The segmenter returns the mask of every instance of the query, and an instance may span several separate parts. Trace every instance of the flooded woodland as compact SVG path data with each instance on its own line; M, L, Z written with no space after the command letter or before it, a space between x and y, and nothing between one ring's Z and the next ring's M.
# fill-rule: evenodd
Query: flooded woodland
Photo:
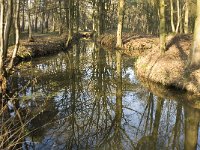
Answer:
M156 91L150 91L142 85L152 83L141 83L135 74L134 66L135 58L124 55L119 51L112 51L102 48L92 41L81 40L70 48L68 52L62 52L56 55L37 59L20 65L20 70L17 70L9 79L9 88L12 92L13 99L8 103L7 117L10 115L8 122L13 124L9 126L9 132L14 132L13 137L3 139L6 140L12 140L24 149L124 149L186 149L190 150L198 147L199 142L198 138L200 114L199 109L192 105L187 103L185 92L179 91L175 89L168 89L162 86L153 90L166 91L162 94L156 95ZM17 118L21 118L21 122Z

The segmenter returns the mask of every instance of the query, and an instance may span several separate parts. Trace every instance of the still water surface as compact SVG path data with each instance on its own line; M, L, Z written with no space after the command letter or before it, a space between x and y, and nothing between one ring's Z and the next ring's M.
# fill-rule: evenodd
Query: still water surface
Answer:
M90 41L81 41L75 45L66 53L61 53L57 55L46 58L40 58L23 65L22 69L15 74L12 78L12 88L18 90L18 96L20 99L20 106L28 109L31 115L28 117L32 118L28 124L26 131L29 135L24 139L23 149L43 150L56 149L54 150L65 149L102 149L106 150L113 149L119 150L123 149L128 150L135 149L148 150L157 149L186 149L190 150L200 148L198 140L200 112L197 108L184 102L187 98L184 94L173 90L166 90L160 86L152 85L149 83L142 83L137 79L134 69L134 64L135 58L131 58L118 52L105 50L99 47L94 43ZM144 85L148 85L151 90L147 89Z

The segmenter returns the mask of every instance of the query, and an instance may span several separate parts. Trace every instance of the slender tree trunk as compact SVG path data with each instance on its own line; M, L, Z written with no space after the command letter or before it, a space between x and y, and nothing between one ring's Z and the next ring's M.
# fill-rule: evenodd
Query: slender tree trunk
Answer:
M43 12L42 13L40 25L41 27L41 32L43 35L44 31L44 22L45 16L44 18L45 15L44 10L42 10Z
M104 1L102 0L98 0L97 5L97 9L98 9L97 13L98 19L98 23L96 24L98 24L97 28L97 32L98 36L102 34L104 29L103 28L103 8L104 4L103 6Z
M23 0L23 4L22 15L22 24L21 31L24 31L25 29L25 0Z
M92 19L93 23L92 21L93 25L93 31L97 32L95 31L97 31L96 26L96 21L97 23L96 16L96 7L95 9L96 4L96 0L92 0L93 8Z
M117 34L117 40L116 47L122 47L123 43L122 42L122 34L123 24L123 20L124 10L125 0L119 0L118 13L118 19Z
M193 38L193 45L190 51L190 55L189 60L187 66L187 67L195 65L199 65L200 63L200 35L199 37L200 33L200 1L198 0L197 1L197 9L196 11L197 17L195 21L194 37Z
M9 69L13 67L13 64L14 60L16 57L18 51L19 45L19 37L20 33L19 28L19 19L20 5L20 0L16 0L16 4L15 17L15 28L16 40L15 38L16 42L15 40L15 46L12 56L9 66Z
M54 13L53 17L52 21L53 19L53 24L52 31L55 32L56 30L56 23L55 19L55 15Z
M188 34L187 33L189 32L188 29L189 15L189 0L185 0L185 10L184 23L184 33Z
M30 11L28 9L28 20L29 34L29 41L32 41L33 37L32 36L32 29L31 20Z
M35 22L34 29L36 33L38 30L37 26L38 24L38 15L36 11L35 14Z
M48 33L49 29L49 13L50 12L46 13L45 18L45 25L46 33Z
M160 0L160 50L162 54L165 52L166 46L166 40L165 25L165 1L164 0Z
M173 0L170 0L170 5L171 11L170 9L171 20L170 18L171 24L172 32L175 32L174 17L174 13Z
M7 13L6 17L6 21L4 31L4 52L3 54L5 58L7 56L7 52L9 41L9 37L11 26L12 21L13 9L13 0L8 0Z
M27 6L28 10L27 8L28 22L29 36L28 40L31 42L35 41L33 39L32 32L32 28L31 17L29 5L29 1L27 0Z
M61 4L61 0L59 0L59 34L60 36L63 32L63 30L62 23L63 23L62 18L62 13ZM70 1L71 1L72 0L70 0Z
M74 16L74 1L73 0L69 0L69 26L68 33L68 37L67 41L66 46L68 46L72 39L73 35L73 30Z
M181 18L180 12L181 14L180 9L180 2L181 1L177 0L177 20L176 31L175 31L177 34L179 29Z
M4 60L5 59L3 54L4 50L4 0L0 0L0 11L1 9L0 18L0 76L3 74Z
M68 15L69 12L68 1L64 1L65 11L66 24L66 28L68 31L69 25L69 13Z
M79 22L80 18L79 5L79 0L76 0L76 31L78 34L79 28Z

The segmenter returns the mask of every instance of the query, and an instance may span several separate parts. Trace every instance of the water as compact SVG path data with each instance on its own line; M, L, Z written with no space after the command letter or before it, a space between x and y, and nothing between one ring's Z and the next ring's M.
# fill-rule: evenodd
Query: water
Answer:
M21 65L21 69L16 72L10 79L10 88L19 100L18 104L21 110L26 110L22 115L27 124L23 129L22 148L31 150L68 149L123 149L127 150L132 149L200 149L198 140L200 113L198 105L198 101L194 103L188 95L179 91L168 89L156 84L139 81L135 75L134 66L135 58L131 58L118 52L114 51L104 50L91 41L82 41L74 45L67 54L63 52L57 55L45 58L40 58ZM193 102L188 103L188 99ZM12 104L9 105L12 109ZM13 116L17 115L14 112Z

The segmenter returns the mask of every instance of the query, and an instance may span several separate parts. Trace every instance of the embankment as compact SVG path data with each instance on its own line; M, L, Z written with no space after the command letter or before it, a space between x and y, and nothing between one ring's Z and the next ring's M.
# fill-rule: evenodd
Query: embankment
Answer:
M200 67L190 68L185 74L185 68L187 63L192 42L192 35L183 35L185 34L177 35L171 35L167 36L167 49L164 55L161 55L159 48L159 38L155 36L147 35L136 35L129 33L124 33L123 38L123 45L124 53L130 56L134 56L139 57L135 63L136 73L139 78L143 78L167 86L171 86L179 89L183 89L198 95L200 94ZM105 34L98 38L98 42L102 45L110 48L114 48L116 43L116 38L115 34L109 33L111 34Z
M33 58L45 56L58 53L58 52L67 50L67 48L71 45L66 46L67 36L68 35L63 35L61 36L53 34L39 34L33 36L34 40L33 42L30 42L26 39L20 40L20 44L19 49L17 55L17 59L16 57L15 63L19 63L20 61L29 60ZM69 43L72 44L76 41L83 37L89 37L90 35L90 33L77 33L79 34L74 34L74 35L71 42ZM8 56L8 60L10 59L12 55L12 51L14 48L14 46L10 46L12 47L9 47Z

